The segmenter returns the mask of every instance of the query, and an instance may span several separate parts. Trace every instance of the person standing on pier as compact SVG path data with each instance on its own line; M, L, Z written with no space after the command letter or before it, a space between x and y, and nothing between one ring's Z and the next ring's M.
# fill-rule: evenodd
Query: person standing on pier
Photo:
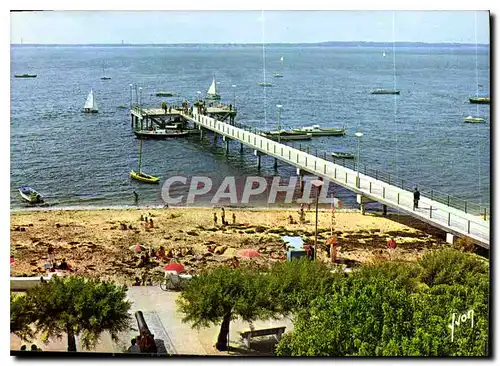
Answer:
M138 201L139 197L136 191L133 191L135 202L136 206L138 203Z
M420 193L417 188L418 187L415 187L413 195L414 195L414 205L413 209L414 211L417 207L418 209L418 204L420 197Z
M213 214L213 218L214 226L217 226L217 215L215 211Z

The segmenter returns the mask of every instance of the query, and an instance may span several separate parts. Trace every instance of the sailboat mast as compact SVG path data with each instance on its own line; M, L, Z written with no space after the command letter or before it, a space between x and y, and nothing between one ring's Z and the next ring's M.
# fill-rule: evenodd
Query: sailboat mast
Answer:
M139 173L141 173L142 157L142 149L143 141L141 137L140 141L139 156L139 160L138 167Z

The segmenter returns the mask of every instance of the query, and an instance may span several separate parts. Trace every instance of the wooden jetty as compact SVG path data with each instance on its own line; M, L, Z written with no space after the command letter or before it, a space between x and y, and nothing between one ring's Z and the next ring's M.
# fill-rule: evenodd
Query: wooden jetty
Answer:
M379 176L367 174L366 165L364 170L348 168L345 164L345 159L339 159L332 161L295 148L272 140L261 135L259 131L243 126L236 126L199 113L197 108L190 110L186 108L182 110L172 110L171 114L180 116L186 120L192 122L201 132L199 137L203 139L204 131L211 131L214 135L214 143L220 135L225 143L226 154L229 152L230 140L240 144L240 152L245 147L250 148L257 159L257 167L260 168L262 156L268 156L274 158L275 168L279 160L295 167L302 180L305 175L312 175L332 182L356 193L360 209L364 214L365 204L371 202L381 203L385 213L388 206L414 217L444 231L448 242L452 242L458 237L467 237L473 240L476 244L488 249L490 245L490 230L489 213L471 212L471 204L457 207L450 204L450 195L447 202L427 194L422 194L419 203L419 208L413 209L413 192L409 189L404 189L402 181L392 182ZM151 115L159 110L144 109L132 111L133 118L142 118L146 115Z

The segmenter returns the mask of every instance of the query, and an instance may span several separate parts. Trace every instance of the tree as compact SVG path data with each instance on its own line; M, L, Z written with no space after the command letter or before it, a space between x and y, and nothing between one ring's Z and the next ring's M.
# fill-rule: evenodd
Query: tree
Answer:
M25 294L11 299L11 332L25 338L32 338L33 333L41 333L45 342L51 337L60 337L66 332L68 339L68 351L76 351L76 345L75 336L78 335L83 345L87 349L94 348L102 332L108 330L113 340L117 340L117 333L128 329L130 320L128 313L131 306L126 299L126 287L121 287L109 282L102 282L96 279L85 279L81 277L66 277L60 278L55 276L48 282L27 290ZM29 331L33 328L34 332Z
M331 268L320 262L310 260L306 258L302 258L289 261L275 263L270 269L269 274L269 291L271 291L274 305L277 311L284 315L295 312L302 308L307 307L310 303L315 298L329 292L333 284L339 279L344 277L344 272L332 272Z
M294 331L284 336L278 346L277 355L311 356L315 355L332 356L483 356L487 354L488 339L489 267L487 262L477 256L449 249L429 253L417 263L385 263L363 267L345 278L334 282L329 292L316 297L309 306L296 314L294 321ZM450 328L453 312L459 316L470 310L474 311L474 327L470 321L455 328L452 342Z
M207 271L192 279L182 292L177 302L181 312L185 314L183 321L192 323L193 328L205 327L222 322L216 345L217 349L221 351L227 350L228 337L230 321L240 316L243 320L250 322L259 318L268 318L273 316L272 298L267 290L268 282L266 277L257 273L247 266L241 266L235 269L220 267Z

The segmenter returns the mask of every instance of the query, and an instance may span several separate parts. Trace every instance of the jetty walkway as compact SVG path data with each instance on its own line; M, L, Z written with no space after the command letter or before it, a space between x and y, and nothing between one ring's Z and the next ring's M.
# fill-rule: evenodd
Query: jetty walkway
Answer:
M201 130L205 129L222 136L226 144L226 151L229 151L229 141L240 142L241 151L244 146L252 149L260 168L261 157L266 155L288 164L297 168L297 175L310 174L332 182L356 193L362 211L364 211L364 205L369 202L380 202L384 207L384 212L387 206L419 219L442 230L447 233L446 241L451 242L457 237L468 237L480 246L489 249L490 235L490 227L489 214L485 209L476 205L430 190L423 190L419 187L421 194L418 209L413 209L413 186L402 180L397 180L389 175L367 168L365 164L358 167L352 162L346 163L344 159L339 159L331 161L327 160L326 154L322 157L313 154L269 139L259 134L258 130L239 124L230 124L222 122L208 116L199 114L194 110L192 114L181 111L177 111L181 116L190 121Z

